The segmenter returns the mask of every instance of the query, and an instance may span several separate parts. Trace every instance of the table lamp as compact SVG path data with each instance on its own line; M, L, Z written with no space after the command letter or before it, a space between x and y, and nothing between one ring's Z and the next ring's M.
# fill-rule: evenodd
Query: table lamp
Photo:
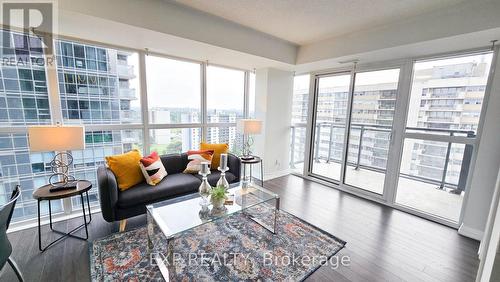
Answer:
M49 179L49 183L54 187L49 190L54 191L76 188L76 179L72 176L68 174L69 168L73 161L73 156L67 151L72 150L79 150L85 148L85 133L83 126L65 126L57 125L55 126L32 126L28 128L29 148L31 152L55 151L56 153L51 163L52 172L53 172Z
M250 148L253 144L253 139L250 135L256 135L261 133L262 127L262 122L261 120L253 119L242 119L238 121L238 127L240 132L247 136L245 141L243 145L243 156L241 156L241 159L246 160L250 160L254 158L251 151L250 152Z

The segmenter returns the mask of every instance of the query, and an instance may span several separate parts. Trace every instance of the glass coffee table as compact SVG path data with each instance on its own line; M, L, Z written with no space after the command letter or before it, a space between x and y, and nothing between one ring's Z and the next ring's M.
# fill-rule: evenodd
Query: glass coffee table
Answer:
M169 275L167 265L172 261L172 251L169 242L174 238L178 236L182 236L182 233L203 224L216 221L224 217L233 215L237 213L243 213L266 229L273 233L276 233L276 219L279 208L280 200L278 195L266 189L255 184L247 184L245 189L242 183L231 184L228 190L228 196L234 201L225 205L223 210L214 210L210 204L205 211L200 204L202 198L196 193L167 200L153 204L147 206L148 247L151 253L151 258L153 258L158 266L165 280L169 282ZM272 209L272 216L260 217L258 212L253 212L261 207L268 209Z

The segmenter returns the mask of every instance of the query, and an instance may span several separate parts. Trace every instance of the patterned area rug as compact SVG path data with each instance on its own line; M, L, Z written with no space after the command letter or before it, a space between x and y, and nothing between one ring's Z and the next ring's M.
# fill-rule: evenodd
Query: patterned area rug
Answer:
M278 211L276 235L271 233L242 213L223 218L213 222L205 224L183 233L178 237L170 241L174 255L173 263L168 267L171 281L298 281L303 280L344 247L345 242L319 229L284 211ZM92 281L164 281L158 268L150 258L147 245L147 229L145 227L126 232L113 234L105 238L99 239L90 244L90 268Z

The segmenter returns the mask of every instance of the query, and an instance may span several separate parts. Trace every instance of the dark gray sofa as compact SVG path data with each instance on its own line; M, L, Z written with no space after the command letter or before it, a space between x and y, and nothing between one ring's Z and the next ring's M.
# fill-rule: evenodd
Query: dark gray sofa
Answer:
M146 213L146 205L187 194L196 193L201 182L201 176L197 174L186 174L182 173L188 164L187 153L181 154L172 154L159 156L166 169L168 174L162 181L155 186L151 186L144 182L139 184L124 191L119 190L115 176L112 171L104 166L99 167L97 173L98 186L102 215L106 221L111 222L121 220L138 215ZM238 157L228 153L228 163L229 171L226 172L226 178L230 184L240 181L241 164ZM220 176L220 172L213 169L207 179L212 186L215 186Z

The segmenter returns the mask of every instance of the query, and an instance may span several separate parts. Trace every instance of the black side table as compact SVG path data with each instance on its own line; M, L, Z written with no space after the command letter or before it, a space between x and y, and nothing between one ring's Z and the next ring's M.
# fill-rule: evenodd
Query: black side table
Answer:
M254 155L252 159L242 159L240 156L240 160L243 165L243 176L245 180L246 178L246 167L248 164L249 168L249 172L250 180L252 179L252 165L260 163L261 179L261 186L264 187L263 172L263 162L261 158Z
M42 252L63 239L67 237L72 237L77 239L86 240L88 239L88 225L92 220L89 201L88 192L92 187L91 182L86 180L79 180L75 189L64 190L55 192L50 192L49 190L53 185L48 184L38 188L38 189L33 192L33 198L37 200L38 208L38 228L39 250ZM79 195L81 199L84 223L81 225L66 233L53 228L52 219L51 200L57 200L67 198ZM41 225L40 220L41 216L40 209L40 204L43 199L49 202L49 216L50 228L52 231L64 235L42 248L41 229ZM83 227L85 227L86 238L71 234ZM88 222L87 219L83 194L85 194L87 199L87 206L89 217Z

